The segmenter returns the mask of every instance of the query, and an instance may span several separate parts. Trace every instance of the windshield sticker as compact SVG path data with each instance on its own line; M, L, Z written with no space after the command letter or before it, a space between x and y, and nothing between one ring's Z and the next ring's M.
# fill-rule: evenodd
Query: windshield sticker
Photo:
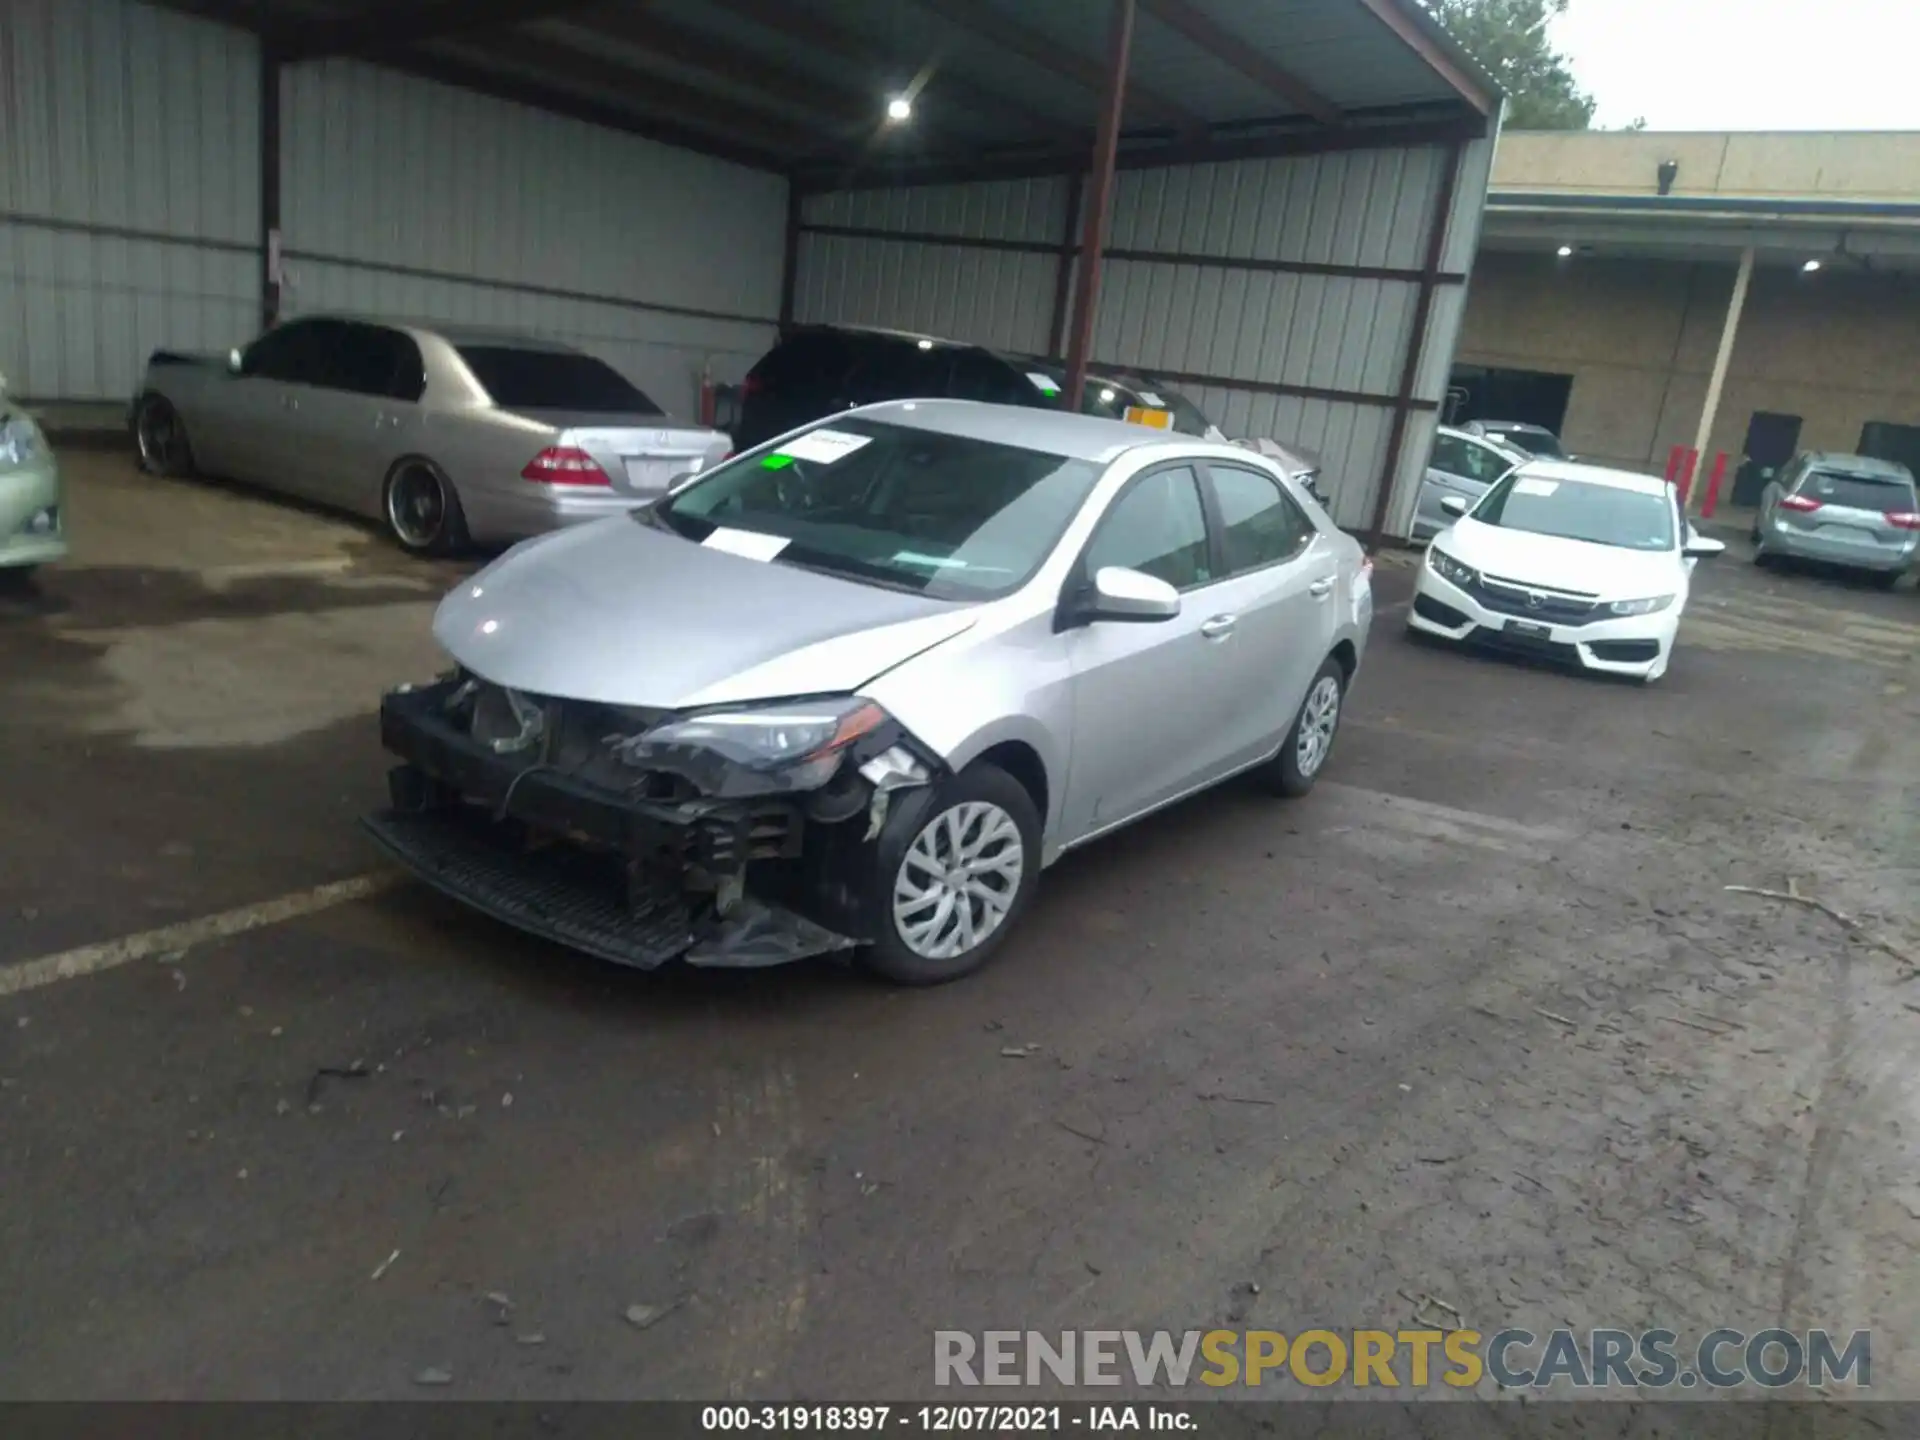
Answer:
M1530 477L1523 477L1516 480L1513 487L1513 493L1530 496L1547 497L1555 493L1559 487L1558 482Z
M704 546L754 560L770 561L783 551L791 541L788 537L717 526L702 542Z
M794 463L794 457L786 454L772 454L763 458L760 463L761 468L773 470L785 468Z
M968 568L966 560L949 557L938 557L915 552L904 551L895 553L891 558L891 563L901 565L928 568L951 568L964 569Z
M1147 405L1156 408L1165 408L1165 403L1160 396L1151 392L1138 392L1138 398Z
M1032 384L1044 394L1051 395L1059 393L1060 385L1049 376L1036 372L1028 372L1027 377Z
M871 443L871 437L828 429L818 429L795 438L780 447L779 454L793 460L801 460L823 464L835 463Z
M1124 417L1127 422L1158 429L1171 429L1172 414L1165 410L1133 406L1128 406L1124 412Z

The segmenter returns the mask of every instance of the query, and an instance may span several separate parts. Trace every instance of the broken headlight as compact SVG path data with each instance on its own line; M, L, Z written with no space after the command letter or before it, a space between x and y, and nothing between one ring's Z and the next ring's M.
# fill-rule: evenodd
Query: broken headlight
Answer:
M615 753L625 764L648 769L686 759L691 753L714 757L764 777L769 789L810 791L832 779L850 745L890 722L882 707L861 697L841 697L706 713L685 717L615 743Z

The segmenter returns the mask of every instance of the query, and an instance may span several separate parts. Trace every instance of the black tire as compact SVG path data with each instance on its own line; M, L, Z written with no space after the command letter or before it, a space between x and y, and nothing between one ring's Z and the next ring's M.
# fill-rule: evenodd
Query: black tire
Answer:
M1325 659L1309 685L1279 753L1262 768L1261 777L1270 789L1285 797L1296 798L1307 794L1324 768L1338 735L1338 727L1343 711L1347 674L1339 661L1331 655ZM1326 683L1330 679L1333 710L1331 724L1316 754L1303 764L1302 732L1308 724L1309 710L1326 701Z
M383 485L382 514L390 535L405 551L416 555L442 557L460 554L472 543L457 490L441 469L424 459L408 459L396 464Z
M1009 774L988 762L976 762L956 776L929 788L898 793L872 855L872 867L867 886L865 933L874 938L855 953L858 964L869 973L898 985L925 986L947 983L977 971L992 958L1021 919L1039 878L1042 822L1030 792ZM1013 822L1022 851L1020 875L1003 916L984 939L955 955L925 955L908 943L895 916L895 894L912 847L930 827L961 806L993 806ZM971 916L980 914L973 900L965 900ZM980 833L980 825L969 825L968 833Z
M1870 582L1874 587L1884 590L1892 590L1896 588L1903 576L1903 572L1896 571L1874 573L1871 577Z
M184 422L170 402L164 396L149 394L142 397L135 414L134 435L139 465L148 473L168 478L189 478L195 474L195 464L191 445Z

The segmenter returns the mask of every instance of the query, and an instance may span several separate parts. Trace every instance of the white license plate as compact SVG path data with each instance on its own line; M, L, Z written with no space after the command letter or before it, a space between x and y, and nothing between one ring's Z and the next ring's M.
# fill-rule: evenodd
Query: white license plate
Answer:
M668 459L626 457L623 462L629 487L640 490L665 490L676 472L676 462Z

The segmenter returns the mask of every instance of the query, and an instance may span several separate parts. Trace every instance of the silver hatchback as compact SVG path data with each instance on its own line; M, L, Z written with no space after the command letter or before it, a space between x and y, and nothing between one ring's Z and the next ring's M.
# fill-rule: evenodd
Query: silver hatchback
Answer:
M386 697L382 739L403 763L392 775L391 809L367 822L386 849L435 886L507 922L623 964L753 966L846 947L873 971L905 984L948 980L979 966L1006 937L1044 868L1068 850L1241 771L1259 770L1281 794L1303 794L1324 768L1373 615L1368 565L1361 551L1279 467L1230 444L1038 409L925 399L863 407L766 443L631 516L528 542L456 588L439 609L434 634L459 668L439 682Z
M1867 573L1889 588L1911 567L1920 544L1920 500L1911 471L1898 463L1856 455L1813 453L1799 456L1766 486L1757 510L1753 533L1756 565L1783 558L1823 562Z

